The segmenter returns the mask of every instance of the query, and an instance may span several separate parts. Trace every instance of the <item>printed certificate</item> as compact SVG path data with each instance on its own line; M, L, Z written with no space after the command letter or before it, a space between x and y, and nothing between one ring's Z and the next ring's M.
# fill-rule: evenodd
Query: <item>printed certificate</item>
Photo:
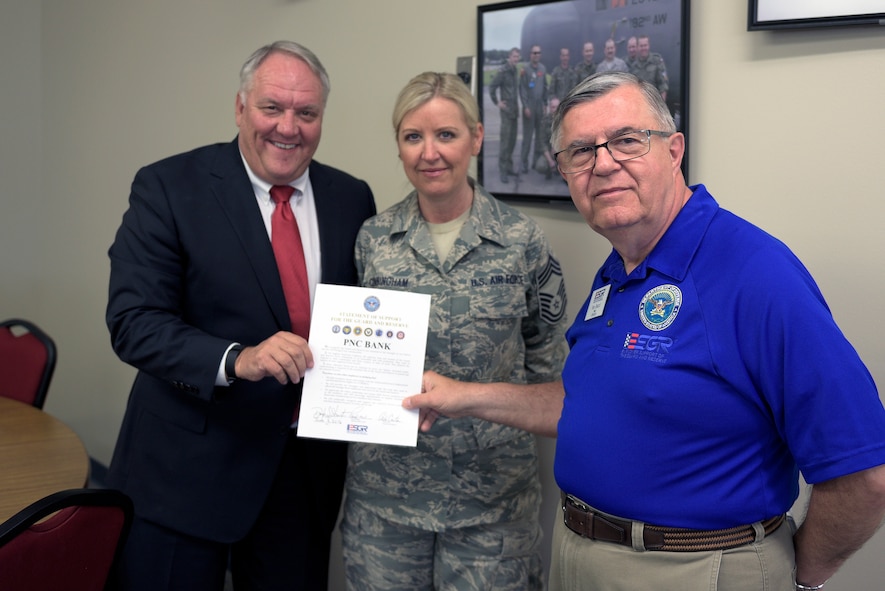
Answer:
M431 295L379 289L319 284L316 288L309 341L315 366L307 371L304 380L297 435L303 437L411 446L417 445L419 411L402 409L402 398L421 391Z

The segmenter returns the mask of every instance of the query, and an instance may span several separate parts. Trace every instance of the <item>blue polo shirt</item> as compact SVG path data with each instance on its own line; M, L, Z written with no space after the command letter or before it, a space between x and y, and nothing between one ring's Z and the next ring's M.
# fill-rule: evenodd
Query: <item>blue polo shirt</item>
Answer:
M571 349L562 375L566 392L555 454L555 475L560 488L604 512L659 525L705 529L725 528L767 518L787 511L798 495L798 470L811 484L885 463L885 412L871 375L835 323L823 297L808 271L783 243L719 206L703 185L699 186L647 259L627 277L621 258L613 251L595 277L592 292L566 335Z

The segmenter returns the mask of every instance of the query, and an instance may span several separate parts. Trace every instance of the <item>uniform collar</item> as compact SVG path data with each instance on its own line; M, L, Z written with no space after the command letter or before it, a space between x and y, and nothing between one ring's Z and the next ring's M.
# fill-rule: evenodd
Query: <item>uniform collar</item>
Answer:
M462 230L462 237L468 242L472 243L471 237L476 235L477 239L482 238L506 246L510 245L512 241L508 237L500 209L501 204L492 198L482 186L470 179L471 185L474 189L474 197L470 215ZM400 210L400 215L392 222L390 230L391 235L395 234L410 233L417 231L420 225L425 223L419 209L418 204L417 192L413 191L406 199L405 207Z

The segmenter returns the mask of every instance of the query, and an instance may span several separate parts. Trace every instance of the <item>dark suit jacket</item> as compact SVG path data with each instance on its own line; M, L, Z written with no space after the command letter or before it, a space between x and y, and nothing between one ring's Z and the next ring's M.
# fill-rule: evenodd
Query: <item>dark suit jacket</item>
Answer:
M224 542L239 540L251 527L268 493L285 444L300 385L283 386L270 377L256 383L239 380L229 387L214 387L218 365L227 347L235 341L249 347L291 326L272 248L235 140L231 143L212 145L172 157L141 169L133 181L129 206L109 252L111 267L107 322L116 354L138 370L109 471L109 485L123 490L134 499L137 515L192 536ZM377 211L367 183L314 161L309 167L319 223L323 283L352 284L358 282L353 257L355 237L363 221ZM316 494L330 494L330 509L336 516L346 460L343 444L330 442L324 448L324 473L304 476L306 486L316 487Z

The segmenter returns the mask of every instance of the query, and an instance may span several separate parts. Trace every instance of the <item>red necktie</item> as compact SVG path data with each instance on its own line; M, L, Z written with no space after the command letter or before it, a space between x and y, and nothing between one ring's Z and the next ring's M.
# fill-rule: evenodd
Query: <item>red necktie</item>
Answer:
M308 279L303 248L297 222L290 205L289 200L295 190L292 186L273 186L270 190L270 196L276 204L271 220L271 232L272 246L279 271L292 326L292 332L306 339L308 338L310 322L310 300Z

